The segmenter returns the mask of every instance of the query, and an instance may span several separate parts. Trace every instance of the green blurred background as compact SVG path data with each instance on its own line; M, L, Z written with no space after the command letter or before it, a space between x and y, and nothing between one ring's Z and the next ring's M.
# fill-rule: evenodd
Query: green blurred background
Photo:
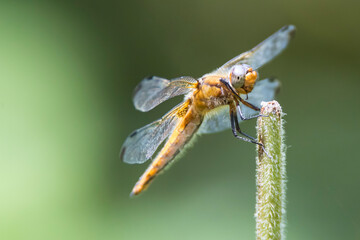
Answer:
M0 11L0 239L255 239L255 146L236 140L229 131L200 137L193 148L169 169L155 180L150 189L139 197L130 199L129 194L134 184L148 165L126 165L117 158L121 145L130 132L158 118L181 99L174 99L147 113L136 112L132 104L132 90L144 76L155 75L171 78L184 75L200 77L238 54L251 48L284 25L293 24L297 26L297 35L283 54L260 70L261 77L277 76L283 84L278 99L286 114L288 188L287 193L287 239L360 239L360 166L358 137L359 133L360 99L359 40L360 3L356 1L161 1L111 1L85 2L65 1L27 2L1 1ZM255 136L255 120L243 124L244 130Z

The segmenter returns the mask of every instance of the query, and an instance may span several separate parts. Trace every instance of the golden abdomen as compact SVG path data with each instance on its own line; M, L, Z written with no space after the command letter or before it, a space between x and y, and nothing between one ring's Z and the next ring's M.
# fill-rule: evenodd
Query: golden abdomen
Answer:
M154 177L170 162L176 157L179 152L192 137L200 125L202 121L202 115L199 115L191 106L187 112L185 116L181 119L165 144L148 168L140 178L134 187L131 194L136 195L143 191L149 184Z

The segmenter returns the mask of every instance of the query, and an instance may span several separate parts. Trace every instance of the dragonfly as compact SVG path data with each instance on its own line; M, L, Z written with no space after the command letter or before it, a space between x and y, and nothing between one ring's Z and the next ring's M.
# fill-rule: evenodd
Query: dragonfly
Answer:
M134 164L141 164L155 156L149 166L136 183L130 195L137 195L145 190L153 179L188 146L196 135L219 132L230 128L234 136L238 139L263 146L263 144L256 141L256 139L243 132L238 123L253 118L261 117L259 106L262 101L272 101L279 87L279 82L275 79L258 80L258 69L278 55L285 49L297 30L292 24L283 27L252 49L233 58L215 70L197 79L189 76L184 76L170 80L155 76L149 77L142 80L135 89L133 97L133 102L136 109L145 112L149 111L165 101L176 96L185 95L184 100L159 119L143 127L132 132L125 141L120 152L120 157L125 163ZM162 143L164 143L161 149L156 151Z

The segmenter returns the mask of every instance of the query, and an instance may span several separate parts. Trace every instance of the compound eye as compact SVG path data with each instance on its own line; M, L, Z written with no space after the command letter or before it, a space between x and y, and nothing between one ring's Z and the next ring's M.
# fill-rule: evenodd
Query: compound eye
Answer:
M241 66L236 66L234 67L232 72L233 76L237 78L238 79L239 79L245 76L247 70L246 67L239 65Z
M236 88L242 87L244 83L245 78L247 71L247 67L243 65L236 65L238 66L234 66L231 72L231 78L230 76L231 82L231 84Z

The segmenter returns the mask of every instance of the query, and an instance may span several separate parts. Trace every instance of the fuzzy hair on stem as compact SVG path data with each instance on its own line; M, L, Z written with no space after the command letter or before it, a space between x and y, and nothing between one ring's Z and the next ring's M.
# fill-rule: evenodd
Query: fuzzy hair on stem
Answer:
M257 240L281 240L285 239L284 231L285 225L285 200L286 178L286 164L284 136L284 125L283 114L280 104L276 101L262 102L261 114L265 117L259 117L257 123L257 134L258 140L265 147L257 146L257 150L258 154L256 160L257 169L256 170L256 183L257 187L256 200L256 210L255 214L256 222L256 234ZM265 149L268 154L263 151Z

